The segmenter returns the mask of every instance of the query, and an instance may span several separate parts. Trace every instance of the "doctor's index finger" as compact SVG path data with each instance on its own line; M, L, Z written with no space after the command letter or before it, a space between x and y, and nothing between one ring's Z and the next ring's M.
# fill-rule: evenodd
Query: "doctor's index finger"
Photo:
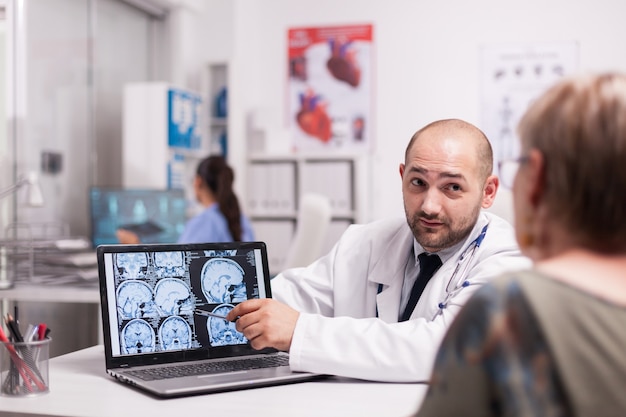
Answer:
M259 299L252 299L250 300L244 301L237 305L229 312L227 316L226 316L228 320L233 321L237 320L240 317L255 311L259 309L263 304L263 300Z

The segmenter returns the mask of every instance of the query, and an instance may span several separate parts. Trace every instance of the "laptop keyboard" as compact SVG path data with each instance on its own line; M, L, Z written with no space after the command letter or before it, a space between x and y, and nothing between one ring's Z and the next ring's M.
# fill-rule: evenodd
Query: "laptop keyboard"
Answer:
M284 355L274 355L271 356L248 358L226 361L203 362L196 364L191 364L135 370L131 370L124 372L126 375L136 377L145 381L157 380L200 375L215 374L275 367L284 366L288 366L289 362L288 356Z

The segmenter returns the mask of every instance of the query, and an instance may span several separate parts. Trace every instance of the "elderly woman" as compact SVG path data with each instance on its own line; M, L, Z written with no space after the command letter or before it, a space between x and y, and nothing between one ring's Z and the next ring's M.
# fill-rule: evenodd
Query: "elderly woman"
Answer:
M501 163L501 182L513 189L516 235L522 251L534 260L533 270L504 276L476 292L457 317L440 347L428 392L417 416L626 416L626 244L626 75L610 73L566 79L553 87L533 104L520 122L521 157Z

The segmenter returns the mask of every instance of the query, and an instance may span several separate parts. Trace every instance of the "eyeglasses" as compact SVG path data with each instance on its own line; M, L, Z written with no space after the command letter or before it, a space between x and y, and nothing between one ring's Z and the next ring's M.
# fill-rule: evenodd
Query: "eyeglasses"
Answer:
M499 175L502 186L506 188L511 189L518 171L521 164L527 162L528 158L527 156L522 156L513 159L509 159L503 160L498 162Z

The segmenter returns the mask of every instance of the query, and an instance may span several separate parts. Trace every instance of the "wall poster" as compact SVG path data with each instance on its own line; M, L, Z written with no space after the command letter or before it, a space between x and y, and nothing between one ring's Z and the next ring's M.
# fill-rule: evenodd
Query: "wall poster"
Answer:
M556 42L487 46L483 47L481 59L481 98L482 128L492 144L495 162L506 159L517 157L519 153L519 144L516 129L519 121L531 102L559 79L575 72L578 66L578 43L572 42Z
M331 150L366 151L371 149L372 137L371 109L372 105L372 25L352 25L348 26L294 28L288 31L288 125L292 140L294 150L304 150L323 151Z
M189 149L199 149L202 145L202 141L200 121L200 116L202 109L202 97L198 94L185 90L170 88L168 91L168 146L173 147Z

